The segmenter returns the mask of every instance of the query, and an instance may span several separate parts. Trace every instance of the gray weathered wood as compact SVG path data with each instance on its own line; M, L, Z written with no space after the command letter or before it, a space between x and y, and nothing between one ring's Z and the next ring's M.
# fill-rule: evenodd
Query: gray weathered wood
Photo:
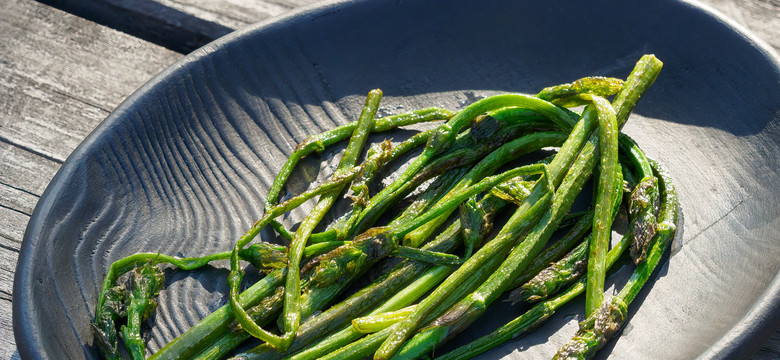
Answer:
M177 60L181 55L132 35L132 29L123 29L127 34L30 0L8 0L0 10L0 359L17 359L11 321L11 309L13 276L24 230L36 202L63 161L94 127L126 97L155 74ZM172 35L166 39L197 38L202 42L225 34L231 30L312 4L317 0L174 0L140 1L96 0L99 9L117 11L127 16L144 17L137 22L144 25L157 24L157 36ZM706 4L728 16L780 51L780 0L701 0ZM752 359L760 360L780 358L780 332L776 332ZM62 8L66 0L49 0Z
M177 60L181 55L152 44L36 2L25 0L9 0L0 9L0 113L0 359L18 358L11 323L11 309L13 278L22 238L28 220L39 197L64 160L110 111L147 80Z

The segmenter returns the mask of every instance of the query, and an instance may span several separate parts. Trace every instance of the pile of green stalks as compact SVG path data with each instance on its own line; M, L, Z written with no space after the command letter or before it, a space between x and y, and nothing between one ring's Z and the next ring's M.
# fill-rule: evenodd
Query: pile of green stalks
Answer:
M97 347L107 359L144 359L148 356L141 331L157 306L155 299L164 284L163 266L192 271L219 259L229 261L228 302L148 358L153 359L428 359L442 344L474 323L500 296L525 305L527 312L484 337L436 357L444 359L467 359L533 330L571 300L584 293L586 317L574 337L556 353L555 359L590 359L626 323L630 305L649 278L675 234L679 208L672 181L658 164L648 158L633 140L620 131L637 102L657 77L663 64L652 55L644 55L627 78L588 77L544 89L535 95L504 94L483 98L457 112L432 107L377 119L382 91L369 91L359 120L308 138L293 151L268 192L264 215L228 251L191 259L155 253L137 253L111 264L99 295L93 325ZM280 201L280 194L300 159L344 141L348 142L339 163L328 179L312 189ZM605 297L605 280L610 268L624 256L636 265L632 276L616 295ZM400 143L380 142L363 153L369 135L419 123L433 124ZM313 209L291 231L276 218L316 197ZM287 247L258 240L257 234L267 226L287 242ZM613 241L613 222L622 213L629 221L621 239ZM245 271L259 272L262 278L250 286L244 282ZM348 210L334 216L333 203L349 200ZM380 181L393 167L397 169L382 188ZM365 286L365 275L370 272L375 279ZM593 190L581 195L589 182ZM337 219L325 224L326 215Z

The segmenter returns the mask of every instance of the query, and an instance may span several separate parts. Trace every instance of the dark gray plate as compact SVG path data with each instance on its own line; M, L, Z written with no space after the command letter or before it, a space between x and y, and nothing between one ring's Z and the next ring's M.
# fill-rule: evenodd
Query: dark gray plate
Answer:
M41 198L25 234L14 286L14 325L20 354L25 358L96 358L89 326L99 284L110 262L137 251L192 255L226 249L259 215L266 190L287 153L306 136L355 118L368 89L383 88L387 113L437 104L456 110L476 97L501 91L528 92L587 75L625 76L642 53L654 53L667 65L624 129L635 137L649 155L665 164L677 182L685 218L680 238L651 286L632 307L630 322L617 340L610 343L600 356L661 359L747 355L780 325L780 191L780 72L777 58L727 21L688 3L676 1L411 1L371 0L332 3L235 33L193 53L148 83L121 105L69 158ZM164 294L148 346L154 350L224 302L224 270L213 269L189 274L172 274ZM547 358L575 331L580 305L574 304L534 335L516 341L486 355L491 359L514 354ZM476 326L484 331L520 311L504 306Z

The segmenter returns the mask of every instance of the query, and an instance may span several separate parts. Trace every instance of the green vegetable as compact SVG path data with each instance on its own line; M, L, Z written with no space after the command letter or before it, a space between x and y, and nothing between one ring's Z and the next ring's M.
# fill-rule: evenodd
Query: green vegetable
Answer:
M381 96L379 89L369 93L358 121L307 138L295 149L273 182L265 204L265 214L226 251L192 259L149 253L134 254L111 264L99 295L93 327L97 346L106 358L121 359L124 352L139 360L146 354L140 324L151 314L163 282L158 264L170 264L186 272L219 260L229 260L228 303L165 346L149 359L221 359L252 336L262 343L251 350L233 356L237 359L347 359L364 357L410 359L429 356L435 348L474 322L500 295L518 286L509 299L541 302L490 336L444 356L448 358L469 357L534 328L575 296L585 291L587 317L572 344L561 351L561 356L590 356L623 326L627 307L658 261L659 245L669 233L673 196L669 183L632 140L619 132L631 110L656 77L662 64L652 56L644 56L626 80L591 76L544 89L536 95L504 94L484 98L455 113L433 108L375 119ZM279 203L279 195L297 163L304 157L346 139L348 144L330 179ZM638 270L618 297L603 302L605 274L629 245ZM395 146L387 138L361 155L369 134L436 119L444 121L430 130L421 131ZM612 224L626 190L631 190L628 201L629 231L610 251ZM313 209L290 231L275 219L317 196ZM594 194L591 208L572 212L575 200L594 173ZM254 239L268 225L290 243L284 247ZM242 293L244 270L241 260L266 276ZM387 170L399 167L393 161L417 149L417 153L388 178ZM548 245L554 234L569 229L558 241ZM370 271L376 278L367 285L361 278ZM342 197L348 206L331 207ZM328 213L336 220L320 225ZM510 210L508 217L496 215L503 208ZM126 286L118 281L129 276Z
M574 337L558 351L554 359L590 359L609 339L617 334L627 320L627 309L645 284L660 260L666 248L675 235L679 211L679 204L676 192L667 173L656 164L652 167L659 180L659 184L663 198L656 235L646 261L639 264L628 281L617 295L607 301L593 314L580 323L580 328Z

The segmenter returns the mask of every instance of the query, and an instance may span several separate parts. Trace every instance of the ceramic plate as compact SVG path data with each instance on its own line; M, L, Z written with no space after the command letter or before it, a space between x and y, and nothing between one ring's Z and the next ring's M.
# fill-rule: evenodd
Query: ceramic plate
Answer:
M479 97L500 92L530 92L588 75L625 77L641 54L653 53L666 63L660 77L636 109L625 128L649 154L667 167L678 187L685 219L669 258L631 308L630 321L617 340L609 343L599 356L626 359L680 359L740 356L755 350L780 324L780 190L780 72L777 57L728 21L690 3L675 1L443 1L365 0L328 3L234 33L191 54L143 86L108 117L69 158L41 198L25 234L14 286L14 329L22 358L97 358L89 325L102 277L111 262L139 250L191 256L226 249L261 215L261 204L275 173L296 144L307 136L357 118L365 94L372 88L384 89L383 114L434 105L457 110ZM170 272L148 342L153 351L225 302L225 269L218 267L190 273ZM575 332L582 305L575 302L535 333L486 354L483 358L548 357ZM474 330L487 331L521 311L501 303ZM287 220L301 219L295 212Z

